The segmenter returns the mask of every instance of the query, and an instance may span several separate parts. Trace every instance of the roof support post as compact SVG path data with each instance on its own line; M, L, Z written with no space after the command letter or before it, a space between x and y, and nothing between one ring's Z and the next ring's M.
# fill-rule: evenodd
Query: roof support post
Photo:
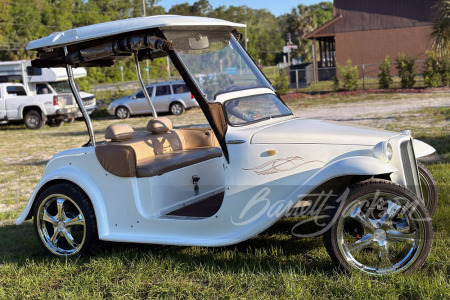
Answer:
M137 50L134 54L135 61L138 78L142 88L143 93L146 99L150 106L152 113L153 117L156 118L158 117L154 106L148 93L143 80L142 77L140 69L139 61L138 56L138 52Z
M66 62L66 69L68 77L69 84L76 101L80 109L87 127L87 128L90 138L89 142L86 145L96 146L95 135L92 123L90 117L85 108L74 81L74 77L72 67L69 63ZM64 55L67 56L68 54L67 46L65 46L64 49Z

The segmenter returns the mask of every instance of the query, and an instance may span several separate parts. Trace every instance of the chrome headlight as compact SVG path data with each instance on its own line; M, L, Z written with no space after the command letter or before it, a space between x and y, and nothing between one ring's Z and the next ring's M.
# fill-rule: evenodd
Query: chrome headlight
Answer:
M387 141L383 141L374 146L373 150L372 148L373 156L375 157L386 162L389 162L392 158L393 154L393 150L391 144Z

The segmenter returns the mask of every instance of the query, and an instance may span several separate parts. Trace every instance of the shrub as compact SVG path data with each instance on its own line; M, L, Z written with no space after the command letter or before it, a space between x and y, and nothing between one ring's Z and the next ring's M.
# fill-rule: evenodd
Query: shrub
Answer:
M424 75L425 83L428 88L436 87L439 86L441 80L440 79L440 67L439 58L437 53L433 51L427 51L426 54L427 56L425 64L425 70Z
M389 56L386 56L384 60L379 69L380 71L378 75L379 87L382 89L388 89L393 82L392 77L390 73L391 65Z
M450 86L450 57L449 55L445 55L440 61L440 66L439 71L442 84L442 85L446 86Z
M333 87L334 91L338 92L336 91L338 91L340 86L340 82L337 76L334 76L333 79Z
M338 69L343 81L343 88L346 90L352 91L357 89L358 88L357 83L359 76L358 70L356 66L352 66L352 62L349 58L346 65L342 66L338 65Z
M404 53L399 53L396 59L398 74L401 80L401 87L404 88L412 88L414 85L416 81L415 80L415 57L406 57Z
M280 69L279 74L275 77L275 81L274 86L277 91L282 95L286 94L288 90L288 77L284 68L282 69Z

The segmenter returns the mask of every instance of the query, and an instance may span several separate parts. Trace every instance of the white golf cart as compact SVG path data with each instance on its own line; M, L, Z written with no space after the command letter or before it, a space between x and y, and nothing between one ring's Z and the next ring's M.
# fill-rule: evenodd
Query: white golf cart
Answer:
M282 101L272 86L239 43L241 35L236 29L245 25L216 19L167 15L123 20L88 26L57 33L29 43L25 49L37 51L38 58L32 62L35 67L66 67L73 93L86 121L90 140L82 147L63 151L50 160L24 211L17 220L17 225L33 217L38 238L48 252L62 256L94 253L98 248L99 240L108 241L201 246L222 246L238 243L259 234L295 208L315 205L313 196L322 191L332 191L335 195L322 213L326 220L323 232L326 247L331 257L346 270L356 269L373 275L390 274L420 268L425 261L431 248L432 236L431 216L436 207L437 195L433 179L424 168L418 166L416 158L434 153L433 147L412 138L409 131L398 133L347 125L342 123L296 118ZM135 58L138 76L145 91L139 67L139 61L169 56L197 100L211 127L175 129L168 118L158 118L149 96L145 95L153 113L153 119L148 122L146 134L135 135L132 127L122 124L110 125L106 130L105 141L96 142L92 125L73 80L72 67L111 66L117 60L131 55ZM205 74L200 81L198 74Z

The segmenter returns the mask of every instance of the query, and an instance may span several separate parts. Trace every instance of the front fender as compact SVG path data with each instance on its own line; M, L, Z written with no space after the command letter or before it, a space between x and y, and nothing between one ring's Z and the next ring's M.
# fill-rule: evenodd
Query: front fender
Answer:
M436 150L431 146L419 140L414 139L413 142L414 152L416 156L416 158L424 157L429 155L435 152Z
M73 183L80 187L87 195L90 198L96 217L98 231L99 237L108 233L106 209L105 208L102 194L98 188L93 184L94 180L89 174L81 169L74 167L66 167L62 168L56 169L48 174L42 179L34 190L24 210L16 221L16 225L19 225L29 218L34 201L44 185L53 181L62 180L68 181Z
M333 162L325 166L308 179L303 185L288 197L290 199L300 198L298 200L308 195L313 189L334 178L352 175L359 176L369 176L385 174L389 174L398 171L396 168L376 158L365 156L355 156L341 159Z

